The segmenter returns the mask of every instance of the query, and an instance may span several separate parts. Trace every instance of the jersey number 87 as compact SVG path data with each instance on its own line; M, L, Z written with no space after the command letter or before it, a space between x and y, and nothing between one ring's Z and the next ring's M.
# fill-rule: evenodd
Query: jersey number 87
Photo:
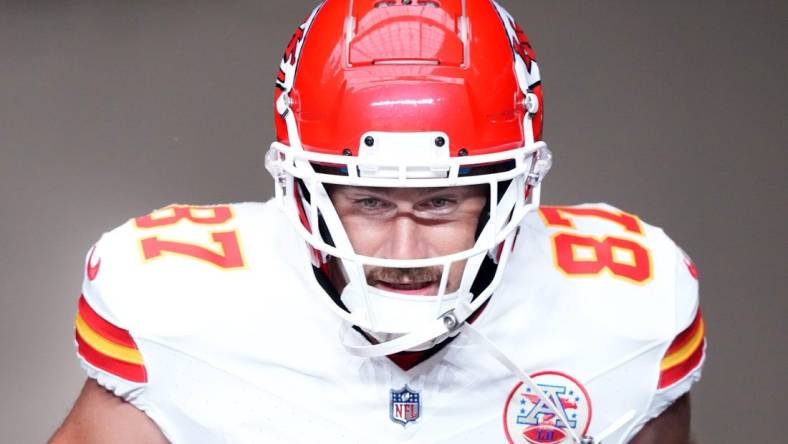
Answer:
M144 258L148 260L159 257L166 253L186 256L210 263L222 269L232 269L244 267L244 262L238 238L237 229L228 231L211 231L210 235L213 245L204 246L196 243L164 239L157 235L146 237L140 240ZM234 218L230 206L197 207L193 206L176 206L172 205L154 212L146 216L135 218L137 228L145 230L154 230L159 229L163 231L180 223L186 223L195 225L222 226ZM216 243L220 247L216 252Z

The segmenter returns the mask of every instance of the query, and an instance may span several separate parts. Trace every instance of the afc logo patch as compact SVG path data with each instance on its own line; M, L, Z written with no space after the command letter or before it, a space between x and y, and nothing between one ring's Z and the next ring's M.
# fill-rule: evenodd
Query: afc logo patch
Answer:
M406 384L401 390L391 390L390 395L390 419L394 422L400 424L404 427L409 423L417 421L420 417L421 411L420 393L410 389Z
M533 380L550 400L561 410L569 424L564 424L538 395L519 381L508 395L504 410L504 429L508 442L514 444L570 444L572 440L571 435L566 431L568 426L580 436L584 436L589 428L592 410L590 397L584 387L575 379L568 375L553 370L531 374Z

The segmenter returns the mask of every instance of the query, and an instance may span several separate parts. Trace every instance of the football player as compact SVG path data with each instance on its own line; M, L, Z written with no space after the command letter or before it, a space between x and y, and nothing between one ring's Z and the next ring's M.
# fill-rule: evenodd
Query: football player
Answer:
M694 264L662 231L608 204L539 207L540 186L551 165L551 154L542 138L543 95L538 64L524 31L502 7L490 0L327 0L311 12L295 33L281 61L273 100L277 137L265 159L276 189L270 202L209 206L171 205L135 219L104 235L89 252L76 321L76 347L88 379L74 408L51 442L108 443L313 443L686 443L689 439L688 391L700 375L706 349Z

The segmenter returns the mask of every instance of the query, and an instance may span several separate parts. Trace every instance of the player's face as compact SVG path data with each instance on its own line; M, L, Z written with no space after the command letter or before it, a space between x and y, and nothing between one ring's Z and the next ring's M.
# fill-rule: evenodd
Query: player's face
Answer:
M488 193L485 186L470 186L443 188L377 188L342 186L335 186L330 189L331 198L356 253L366 256L389 259L423 259L456 253L473 247L479 217L486 203ZM383 290L416 295L433 295L437 293L442 272L441 267L428 267L404 269L366 266L365 271L368 284ZM451 264L446 292L456 291L460 286L464 261Z

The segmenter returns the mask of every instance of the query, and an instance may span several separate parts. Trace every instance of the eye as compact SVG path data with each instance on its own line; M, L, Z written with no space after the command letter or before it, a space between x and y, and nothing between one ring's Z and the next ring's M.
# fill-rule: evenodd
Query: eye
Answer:
M356 200L356 204L361 207L365 209L374 209L379 207L383 204L379 199L371 197Z
M364 197L359 197L353 200L354 207L363 212L375 214L387 211L392 207L392 204L380 198L372 196L362 196Z
M430 200L429 203L433 208L444 208L449 205L451 204L450 200L446 198L438 197Z
M446 196L434 196L418 204L417 209L423 212L428 212L432 214L443 215L452 212L456 208L458 201L454 198Z

